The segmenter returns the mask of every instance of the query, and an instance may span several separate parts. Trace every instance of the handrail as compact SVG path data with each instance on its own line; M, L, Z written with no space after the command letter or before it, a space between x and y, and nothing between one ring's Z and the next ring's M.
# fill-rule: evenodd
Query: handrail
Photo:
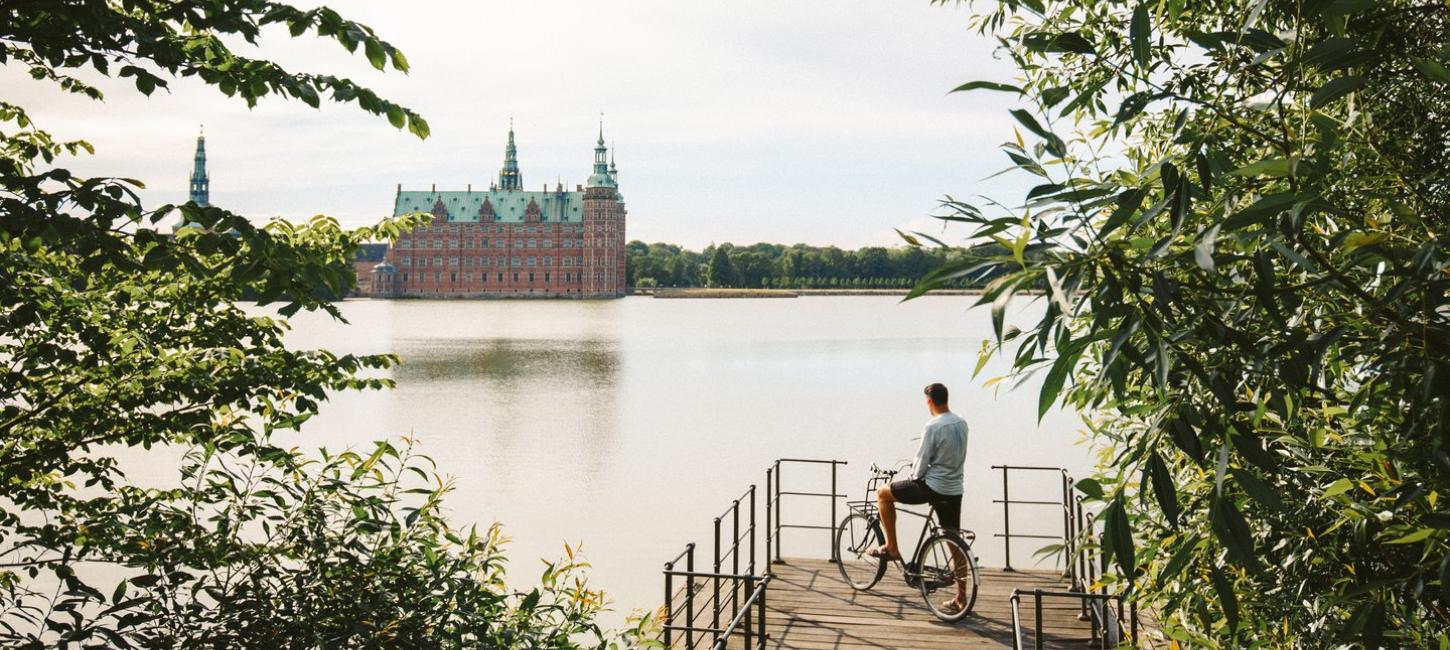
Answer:
M766 471L766 563L779 563L782 558L782 531L786 529L835 531L837 522L837 500L849 497L838 490L838 468L849 463L839 460L792 458L779 458ZM830 492L791 491L783 490L782 471L784 464L830 465ZM830 503L829 521L825 524L784 524L783 501L784 496L828 498ZM826 540L828 545L833 544L834 538Z
M773 576L765 575L753 589L750 584L756 579L750 576L745 577L747 588L751 593L736 615L723 630L713 646L713 650L725 650L732 634L744 623L745 647L749 648L757 641L762 644L766 641L766 589ZM754 616L754 622L757 628L753 630L751 626L752 620L752 606L758 607L758 612Z
M1080 599L1084 601L1090 600L1102 603L1113 601L1118 602L1118 614L1120 618L1123 608L1123 598L1122 594L1088 593L1073 591L1064 591L1044 590L1039 588L1030 591L1034 598L1034 649L1040 650L1044 647L1043 616L1043 597ZM1014 589L1009 597L1013 626L1013 650L1023 650L1020 610L1021 589ZM1110 630L1106 624L1101 624L1104 634L1102 640L1104 647L1116 647L1120 642L1120 628L1115 629L1112 635L1107 634ZM1136 617L1134 617L1131 638L1137 639ZM1105 615L1100 621L1095 618L1095 623L1105 623L1108 619ZM1094 625L1094 640L1097 641L1096 630L1098 625ZM1094 608L1095 617L1101 614Z
M678 639L687 648L695 648L698 641L710 639L713 647L722 649L731 635L744 631L746 648L764 649L765 642L766 591L771 579L768 570L758 574L757 521L757 486L752 484L713 520L713 535L708 568L695 569L696 543L689 543L684 550L664 565L665 599L662 630L664 644L669 649ZM765 565L781 557L781 534L784 529L835 529L837 502L843 495L837 491L837 471L846 461L781 457L766 468L765 499ZM831 492L785 491L780 480L782 467L789 464L830 465ZM830 502L830 525L786 523L781 510L783 496L828 498ZM682 609L676 598L676 579L683 581ZM676 567L682 561L686 564L682 571Z
M1003 474L1003 498L992 501L1003 504L1004 532L995 536L1004 538L1007 571L1013 570L1010 564L1011 539L1015 538L1054 539L1057 535L1012 533L1010 527L1010 513L1012 505L1054 505L1062 508L1063 526L1061 537L1065 576L1069 590L1059 591L1036 589L1032 591L1036 603L1037 647L1041 649L1042 633L1041 599L1045 597L1078 599L1081 607L1080 620L1091 620L1092 640L1116 645L1120 639L1124 613L1124 594L1108 594L1098 581L1108 571L1108 556L1103 553L1095 513L1087 511L1070 473L1064 468L1030 466L994 465ZM1009 476L1012 471L1058 472L1060 477L1061 501L1032 500L1014 500L1010 498ZM1019 609L1021 596L1020 590L1014 590L1009 600L1012 608L1013 638L1014 648L1020 650L1022 646L1022 628ZM1136 641L1138 637L1137 603L1129 599L1128 621L1132 632L1128 638ZM1118 607L1115 615L1107 605L1108 601L1116 601Z

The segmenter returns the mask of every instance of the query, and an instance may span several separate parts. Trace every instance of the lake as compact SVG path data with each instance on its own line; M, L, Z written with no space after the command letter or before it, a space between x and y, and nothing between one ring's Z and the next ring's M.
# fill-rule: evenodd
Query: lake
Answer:
M930 297L904 303L893 297L820 297L790 299L665 300L637 297L611 301L348 301L341 304L348 326L314 313L293 317L290 344L353 353L396 352L404 362L392 371L396 390L338 395L296 437L297 444L338 449L385 437L416 436L419 449L458 481L448 503L456 522L502 523L512 540L509 552L514 583L525 587L537 578L540 558L561 556L564 543L581 543L594 568L592 584L606 590L620 612L657 606L662 598L661 566L689 541L708 542L713 519L752 482L763 485L765 468L779 456L847 460L840 488L859 495L867 465L910 458L926 418L922 386L940 380L952 389L952 406L971 426L963 523L983 537L976 547L986 566L1002 565L1001 508L989 501L1000 497L1001 479L990 464L1060 465L1081 474L1092 465L1076 413L1055 410L1036 423L1036 381L1014 391L982 384L1006 370L1006 360L994 360L974 382L971 376L982 341L992 335L988 309L968 310L975 297ZM1058 511L1043 507L1038 514L1013 510L1014 531L1060 532ZM824 555L830 543L821 531L787 531L785 552ZM1056 498L1055 484L1045 479L1014 482L1014 498ZM786 490L826 490L822 472L812 484L801 470L787 480ZM1038 539L1013 544L1014 565L1029 566ZM1009 323L1028 324L1040 313L1041 305L1023 305L1008 314ZM789 500L792 515L825 524L826 516Z

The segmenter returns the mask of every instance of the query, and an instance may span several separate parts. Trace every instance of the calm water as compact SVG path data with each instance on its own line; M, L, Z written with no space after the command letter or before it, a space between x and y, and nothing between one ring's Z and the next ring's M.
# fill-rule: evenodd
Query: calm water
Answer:
M1037 426L1035 384L1013 392L981 386L1006 366L995 361L974 384L969 378L982 340L992 335L987 309L967 311L974 297L936 297L903 304L890 297L807 297L796 299L731 300L503 301L348 301L342 307L350 326L312 314L293 318L292 344L358 353L395 352L405 360L394 372L396 390L336 396L299 436L298 443L334 449L409 434L458 482L450 507L458 522L502 522L510 535L513 578L525 585L538 575L538 558L560 556L563 544L581 542L594 567L594 583L610 592L618 611L654 607L662 597L661 564L691 541L708 541L712 519L752 482L763 484L763 469L778 456L849 460L841 487L859 493L866 465L910 457L926 414L920 387L941 380L953 390L952 406L971 424L964 523L986 538L977 545L986 565L1001 565L1002 547L990 534L1000 531L1000 476L987 469L993 464L1061 465L1081 472L1090 465L1075 414L1055 411ZM786 553L825 553L825 534L805 530L787 535ZM1037 518L1014 512L1015 529L1054 533L1060 520L1047 508ZM824 475L798 470L787 478L786 490L825 490ZM790 501L791 517L823 524L828 515L803 501ZM1052 498L1051 485L1022 482L1021 498ZM1014 545L1015 564L1023 566L1038 542ZM1008 319L1025 324L1038 308L1029 306Z

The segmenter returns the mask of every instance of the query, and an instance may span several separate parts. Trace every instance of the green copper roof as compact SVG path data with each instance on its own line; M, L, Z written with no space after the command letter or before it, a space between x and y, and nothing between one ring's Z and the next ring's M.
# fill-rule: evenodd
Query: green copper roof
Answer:
M437 200L441 198L450 222L477 222L482 207L486 198L497 216L495 222L523 223L529 200L537 201L544 222L563 222L580 223L583 219L583 192L571 191L516 191L493 190L489 191L399 191L395 200L394 216L417 212L432 212Z

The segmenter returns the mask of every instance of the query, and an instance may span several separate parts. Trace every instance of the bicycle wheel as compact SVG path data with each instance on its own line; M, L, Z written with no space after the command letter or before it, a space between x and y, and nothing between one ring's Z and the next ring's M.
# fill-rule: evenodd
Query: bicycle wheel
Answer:
M877 583L884 574L887 566L885 558L870 557L867 552L881 545L885 541L877 520L860 513L852 513L843 519L837 528L833 554L843 578L856 590L868 590Z
M973 608L977 594L978 573L975 560L970 548L958 536L951 534L937 534L928 539L921 547L917 563L919 574L918 587L928 608L940 619L947 622L955 622L966 616ZM963 598L964 606L958 609L945 606L960 594Z

